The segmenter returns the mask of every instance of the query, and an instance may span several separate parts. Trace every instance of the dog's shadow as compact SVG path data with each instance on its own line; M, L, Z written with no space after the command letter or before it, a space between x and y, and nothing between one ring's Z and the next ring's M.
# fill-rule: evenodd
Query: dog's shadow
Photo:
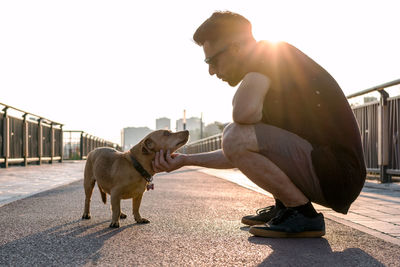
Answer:
M79 219L64 224L53 227L41 232L18 239L0 246L0 257L3 258L0 262L17 263L21 266L36 265L45 266L62 265L83 265L89 263L95 264L101 258L100 251L104 244L107 240L129 228L141 225L137 223L133 223L117 228L108 228L110 220L99 221L95 222Z

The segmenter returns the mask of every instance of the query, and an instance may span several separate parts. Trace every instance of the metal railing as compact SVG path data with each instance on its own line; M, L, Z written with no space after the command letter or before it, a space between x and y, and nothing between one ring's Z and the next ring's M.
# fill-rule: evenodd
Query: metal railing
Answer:
M217 150L221 148L222 136L222 134L217 134L206 138L195 141L189 144L184 146L180 151L185 152L183 153L193 154L197 153L206 152Z
M2 103L0 103L2 110L0 113L0 166L6 168L11 164L18 164L27 165L32 162L39 164L45 162L62 161L63 144L62 129L63 124L42 117Z
M86 159L89 152L96 148L101 147L110 147L120 151L122 151L122 147L120 145L89 134L82 131L64 131L64 159L80 159L78 160Z
M111 147L121 151L122 149L119 145L81 131L62 131L63 124L50 120L38 115L1 103L0 104L0 167L8 168L10 164L20 164L25 166L31 163L35 163L39 165L44 162L52 163L56 161L62 162L65 159L86 159L87 154L95 148L102 146ZM71 133L78 133L78 140L71 139ZM65 139L65 133L70 134Z
M379 174L379 180L383 183L391 182L392 175L400 175L400 96L389 98L389 94L384 89L400 84L400 79L398 79L346 96L349 99L376 91L380 93L380 100L366 104L352 107L355 116L359 125L367 170L368 174ZM221 148L222 134L218 134L204 139L198 140L192 143L186 145L179 151L190 154L213 151Z
M364 156L368 172L371 173L379 174L379 179L382 183L391 182L392 175L400 175L400 156L399 158L400 140L399 136L400 128L400 96L390 97L386 90L390 87L395 86L400 84L400 78L393 81L376 86L347 96L348 99L367 94L375 91L379 93L380 97L379 101L355 107L353 107L353 111L359 124L364 151Z

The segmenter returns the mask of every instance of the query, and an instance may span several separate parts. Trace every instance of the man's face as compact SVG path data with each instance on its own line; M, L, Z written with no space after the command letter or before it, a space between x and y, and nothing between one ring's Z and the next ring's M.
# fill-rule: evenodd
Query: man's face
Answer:
M226 82L230 85L233 86L237 85L240 81L242 77L240 75L239 67L236 62L237 62L237 54L233 47L233 43L221 41L212 43L207 41L203 44L203 48L205 55L205 60L209 67L209 74L212 75L216 74L216 76Z

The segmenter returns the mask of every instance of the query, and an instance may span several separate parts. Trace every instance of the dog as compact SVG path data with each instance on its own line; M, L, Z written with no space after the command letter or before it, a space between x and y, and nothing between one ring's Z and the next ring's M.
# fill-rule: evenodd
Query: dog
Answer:
M84 172L84 184L85 198L84 211L82 219L90 219L90 204L92 194L96 181L100 192L102 200L105 205L108 193L111 197L112 220L110 226L110 228L119 228L119 220L128 217L120 210L120 203L121 199L128 199L132 198L132 209L135 221L138 223L149 223L149 220L141 217L139 210L143 194L148 187L151 186L152 177L155 173L152 168L152 162L155 157L155 153L161 150L165 151L169 150L172 153L188 142L189 134L187 130L174 133L168 130L157 130L152 132L127 152L120 152L114 149L105 147L98 148L90 152L87 157Z

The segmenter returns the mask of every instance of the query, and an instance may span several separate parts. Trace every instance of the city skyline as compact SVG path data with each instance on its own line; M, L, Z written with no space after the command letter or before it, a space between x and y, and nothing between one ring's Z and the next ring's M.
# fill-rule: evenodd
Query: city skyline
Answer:
M120 143L124 150L128 149L134 145L142 139L149 133L154 130L164 129L168 129L174 131L181 131L185 129L190 131L190 140L193 141L197 140L201 138L216 134L222 132L223 128L227 123L215 121L211 123L206 124L202 122L201 117L191 117L189 118L185 118L186 122L184 127L183 124L183 117L175 121L175 128L167 127L156 127L153 129L147 126L128 126L121 129L121 141ZM161 119L165 121L170 119L166 117L163 117L155 119L157 125L157 121Z

